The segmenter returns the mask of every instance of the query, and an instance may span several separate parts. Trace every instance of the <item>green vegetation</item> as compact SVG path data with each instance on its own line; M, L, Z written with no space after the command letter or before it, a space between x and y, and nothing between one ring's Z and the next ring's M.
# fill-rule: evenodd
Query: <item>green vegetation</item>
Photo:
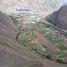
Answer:
M27 46L29 46L30 45L32 40L33 40L33 38L30 38L26 39L19 41L22 45Z
M13 22L17 27L18 21L16 16L15 16L10 16L13 21Z
M66 50L67 50L67 48L65 47L61 44L57 46L61 51Z
M36 36L35 38L32 33L33 31L37 31L43 35L45 37L52 43L55 45L56 45L57 48L59 48L60 52L57 53L56 56L58 62L62 62L62 59L65 57L67 57L67 54L63 52L65 51L63 50L67 50L66 46L65 48L64 45L65 37L60 35L62 35L62 34L54 28L51 26L44 24L36 22L36 23L33 24L32 22L30 25L30 27L29 29L27 25L24 29L27 29L25 30L19 30L18 28L17 37L18 35L18 39L20 35L24 37L20 38L22 39L17 41L22 45L27 47L30 46L32 46L30 47L34 49L32 50L34 50L41 56L39 57L51 59L51 54L49 49L47 48L49 47L43 46L43 45L41 42L36 40ZM13 20L16 25L19 21L15 20L18 18L12 17ZM42 45L42 47L39 48L39 45ZM31 21L33 22L33 20ZM23 15L24 15L24 14L23 13ZM37 41L34 41L35 40ZM33 43L32 44L32 42L33 42Z
M45 58L50 59L51 59L51 55L49 50L47 46L43 46L40 50L39 49L37 53L41 56L39 57L41 57L45 59Z
M56 54L57 60L58 62L62 62L62 57L67 57L67 55L62 52L65 50L67 50L67 48L63 46L64 42L64 40L61 36L59 33L59 35L55 33L54 28L53 30L50 26L50 28L44 27L44 26L40 24L41 25L37 24L39 25L38 28L36 24L34 24L31 29L32 29L31 32L32 33L32 31L38 31L39 32L47 38L48 40L59 48L61 52L58 54ZM48 47L44 46L43 47L40 51L39 49L37 53L38 53L41 57L45 59L46 58L51 59L51 55L49 50ZM24 45L24 46L28 46L29 45L30 46L31 45L31 41L32 41L37 38L32 38L33 36L32 34L31 37L30 38L26 38L26 39L20 41L20 43ZM37 48L36 45L35 48ZM32 47L33 49L33 44ZM30 36L29 34L28 36Z

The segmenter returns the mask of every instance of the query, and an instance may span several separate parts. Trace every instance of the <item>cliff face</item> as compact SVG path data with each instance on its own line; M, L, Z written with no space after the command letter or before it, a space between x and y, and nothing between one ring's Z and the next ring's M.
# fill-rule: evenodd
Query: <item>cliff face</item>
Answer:
M63 2L63 0L50 0L52 1L48 0L32 0L34 1L30 0L0 0L0 10L4 12L5 11L7 13L16 13L16 7L18 6L22 7L26 7L30 8L32 13L43 14L44 14L45 11L47 13L50 12L57 10L62 4Z

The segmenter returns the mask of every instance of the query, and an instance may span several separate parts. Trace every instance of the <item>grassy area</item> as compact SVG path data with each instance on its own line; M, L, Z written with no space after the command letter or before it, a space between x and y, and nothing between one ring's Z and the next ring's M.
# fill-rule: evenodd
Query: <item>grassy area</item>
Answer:
M27 39L26 39L19 41L22 45L27 46L28 46L32 43L30 42L35 38L29 38Z
M61 57L67 57L67 55L62 52L65 50L67 50L67 48L63 46L64 43L64 39L62 38L60 34L59 35L55 33L55 30L50 27L51 28L48 28L40 24L41 25L37 24L36 25L34 24L31 29L31 34L33 30L34 31L38 31L39 32L47 38L48 40L59 48L61 52L58 54L56 54L56 57L59 57L56 59L60 59L59 60L63 58ZM49 49L45 46L43 46L39 51L38 49L38 53L42 58L46 58L51 59L51 55ZM27 38L19 42L25 46L29 46L28 45L30 46L31 45L31 41L32 41L37 38L34 38L36 37L32 38L33 36L33 35L29 38ZM34 48L38 48L36 46ZM35 41L35 46L36 44L36 43ZM29 34L28 36L30 36ZM33 44L32 47L33 48ZM39 26L38 27L38 25L39 25ZM41 42L41 44L42 44L42 43Z

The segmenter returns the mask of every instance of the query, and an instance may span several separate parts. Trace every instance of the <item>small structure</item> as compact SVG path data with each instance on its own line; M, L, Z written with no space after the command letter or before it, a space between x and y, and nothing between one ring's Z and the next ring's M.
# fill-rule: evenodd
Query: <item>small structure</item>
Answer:
M16 7L16 12L21 13L30 13L31 9L27 7L16 6L18 7Z

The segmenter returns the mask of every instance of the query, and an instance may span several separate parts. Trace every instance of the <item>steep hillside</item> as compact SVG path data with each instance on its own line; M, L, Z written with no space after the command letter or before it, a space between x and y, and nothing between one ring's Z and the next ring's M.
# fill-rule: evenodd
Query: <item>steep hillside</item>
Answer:
M41 23L38 23L39 18L42 18L43 16L56 10L59 9L62 4L63 0L35 0L31 1L33 0L0 0L0 12L1 10L0 15L0 67L67 67L66 62L67 64L67 47L66 49L67 45L67 40L65 40L65 38L60 32L56 30L52 27L46 24L47 22L45 19L44 23L45 21L44 25L41 20ZM24 10L22 10L24 8L28 8L32 11L29 12L33 14L24 14L26 13L21 14ZM19 7L20 7L22 8L21 11L19 12L15 9ZM56 53L55 54L55 50L58 51L54 48L60 49L58 50L61 50ZM9 14L9 16L7 15L5 14ZM41 14L42 16L42 17L40 16ZM58 58L59 62L57 60ZM16 14L17 13L18 13L20 14ZM60 62L62 63L59 63Z
M30 67L31 65L34 65L36 61L36 65L39 65L38 67L40 66L40 67L42 67L42 66L40 66L40 64L39 64L40 62L39 62L40 57L35 52L31 52L31 50L29 50L29 48L25 48L24 46L21 46L21 45L17 43L15 38L16 38L16 28L15 25L13 24L13 21L11 20L11 18L6 15L4 15L3 13L0 12L0 67ZM38 61L39 63L37 63Z
M67 5L62 6L58 11L56 11L50 15L46 17L46 19L56 26L61 29L67 30Z
M0 67L59 67L57 66L62 67L67 67L67 65L65 64L60 64L54 61L54 62L45 58L45 60L40 57L36 52L31 49L31 47L26 47L19 44L16 40L16 28L14 24L13 23L13 22L10 17L9 17L1 12L0 13Z

